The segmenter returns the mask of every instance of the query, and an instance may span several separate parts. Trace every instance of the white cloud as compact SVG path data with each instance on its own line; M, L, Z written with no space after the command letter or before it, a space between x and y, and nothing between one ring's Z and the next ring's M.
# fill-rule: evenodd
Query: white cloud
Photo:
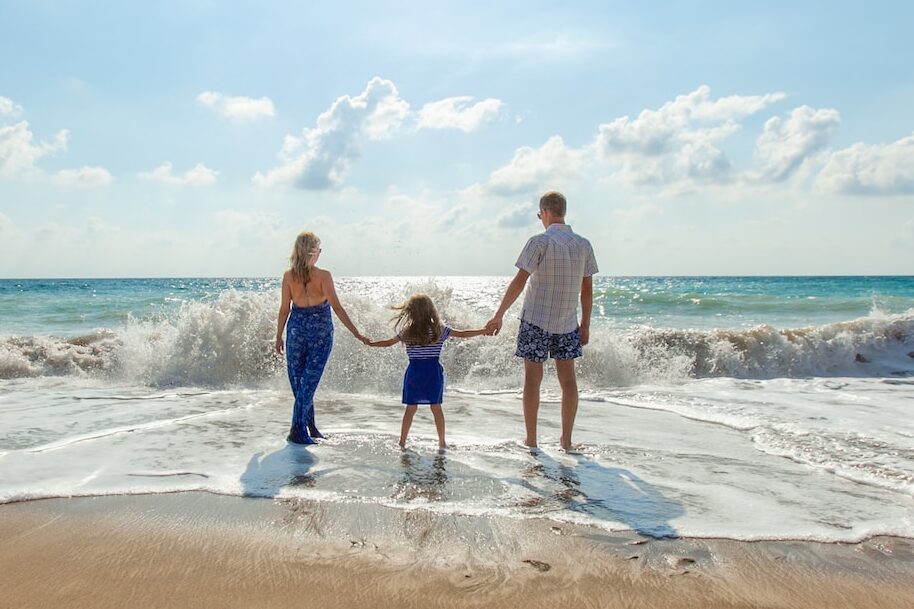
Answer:
M11 178L29 174L38 171L34 164L42 157L66 150L69 132L65 129L58 132L50 142L33 143L33 135L29 128L28 122L22 121L13 125L7 126L0 126L0 178Z
M9 178L38 175L43 174L36 164L40 158L67 150L69 130L61 129L50 142L34 142L34 136L26 120L10 125L0 126L0 178ZM109 184L113 178L106 168L85 166L78 169L69 169L60 171L52 178L59 184L84 187L103 186ZM8 98L0 96L0 116L19 116L23 111L22 107L15 104Z
M217 92L207 91L199 94L196 99L199 104L211 108L226 118L237 120L251 120L263 117L271 117L275 116L274 104L270 98L262 97L258 99L241 96L226 96Z
M740 128L735 120L758 112L771 104L784 98L784 93L775 93L758 96L732 96L710 100L710 87L704 85L689 94L677 96L674 100L666 103L657 110L645 109L634 120L625 115L599 127L598 144L603 154L636 153L642 156L653 156L679 149L684 142L699 140L721 140L735 133Z
M157 181L168 184L178 185L201 186L210 185L216 182L219 172L209 168L201 163L199 163L193 168L180 175L173 175L172 170L172 162L165 162L155 169L149 172L141 172L137 174L141 178Z
M769 179L775 181L783 181L792 175L808 157L824 148L829 138L840 122L839 112L833 109L815 109L805 105L792 110L786 122L779 117L772 117L765 123L764 130L756 145L755 156L761 165L761 171Z
M608 49L617 46L616 42L608 39L605 32L598 38L590 38L579 32L558 34L551 38L531 38L496 44L488 47L475 46L472 52L476 54L489 55L513 56L525 58L534 57L538 60L558 60L577 57L597 51Z
M536 214L538 207L530 203L525 203L510 207L501 213L496 219L496 224L499 228L508 229L528 228L537 222Z
M258 172L252 180L260 186L291 185L310 190L321 190L339 187L350 163L360 155L360 141L365 137L376 140L389 137L398 130L409 113L409 105L401 98L394 84L390 81L376 77L369 81L364 91L356 97L345 95L338 98L329 109L319 116L313 129L304 129L301 137L286 136L280 155L281 165L265 173Z
M111 173L106 169L102 167L85 166L78 169L74 169L62 170L57 173L54 178L58 183L69 186L88 187L97 187L109 185L113 180Z
M389 195L385 202L385 208L392 210L399 216L408 216L427 215L434 216L436 208L423 197L417 198L397 193Z
M425 104L418 113L418 127L432 129L457 129L467 132L476 131L483 123L493 120L498 114L503 105L501 100L489 98L471 105L470 103L474 98L470 96L457 96Z
M552 136L539 148L522 147L516 150L512 159L508 164L496 170L491 174L486 186L489 191L503 195L557 188L559 184L576 175L581 170L584 152L567 147L560 136Z
M827 192L850 194L865 194L886 195L914 193L914 133L888 145L867 145L859 143L830 154L825 165L817 177L816 184L818 189Z
M22 107L16 104L9 98L0 95L0 116L11 116L15 118L21 115L23 111Z
M225 232L251 235L261 237L269 237L275 235L282 227L282 222L277 214L269 213L252 213L242 212L232 209L227 209L214 212L213 217L216 227Z
M656 110L645 109L634 119L624 116L599 126L595 146L599 154L604 160L621 165L621 175L630 181L637 183L653 182L658 183L687 179L714 181L726 181L730 172L730 162L716 144L734 134L741 128L738 120L758 112L786 96L780 92L750 96L735 95L712 100L709 86L703 85L690 93L678 96Z
M18 233L18 231L10 218L1 212L0 213L0 234L5 240L9 238Z

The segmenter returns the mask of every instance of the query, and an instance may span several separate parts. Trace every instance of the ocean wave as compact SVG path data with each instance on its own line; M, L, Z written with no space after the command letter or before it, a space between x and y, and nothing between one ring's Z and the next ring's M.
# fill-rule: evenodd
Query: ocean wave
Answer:
M619 331L596 321L579 367L582 387L595 389L644 383L676 383L694 378L723 377L758 379L786 377L841 376L904 377L914 375L914 308L904 313L888 315L876 310L867 316L841 322L802 328L780 329L767 325L731 330L696 330L638 327ZM227 290L208 301L187 301L175 313L147 319L130 318L124 326L70 338L38 336L0 338L0 378L78 375L103 376L155 386L187 386L284 385L284 359L275 354L273 341L278 303L275 293ZM513 354L517 323L508 322L500 336L450 340L442 356L450 387L473 391L496 391L519 387L523 371ZM334 350L325 375L325 385L340 392L398 392L406 359L401 349L367 349L340 326L336 330ZM450 290L430 284L404 287L404 295L418 287L432 293L445 321L458 328L480 327L485 321L481 313L453 298ZM364 296L346 296L347 309L366 334L377 338L391 336L390 311Z

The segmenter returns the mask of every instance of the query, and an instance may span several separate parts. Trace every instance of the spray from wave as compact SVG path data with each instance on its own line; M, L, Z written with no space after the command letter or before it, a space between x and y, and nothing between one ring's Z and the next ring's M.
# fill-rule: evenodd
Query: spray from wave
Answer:
M580 364L581 386L590 390L644 383L677 383L693 378L724 377L753 379L819 376L914 376L914 309L892 316L874 309L869 316L842 322L804 328L778 329L768 325L732 330L691 330L642 327L625 330L610 329L606 320L595 319L590 343ZM225 290L211 301L186 301L176 313L147 319L130 318L125 326L72 338L37 336L0 338L0 378L79 375L102 376L154 386L285 386L284 360L275 354L273 342L278 304L275 293ZM450 386L472 390L516 389L521 383L521 368L513 354L517 325L508 322L501 336L450 340L442 356ZM336 391L355 393L398 393L406 359L401 348L367 349L338 324L333 353L325 375L325 385ZM403 287L403 297L417 290L430 293L447 323L459 328L481 327L488 314L454 298L451 290L431 283ZM365 296L344 296L348 311L366 335L379 338L391 336L391 311Z

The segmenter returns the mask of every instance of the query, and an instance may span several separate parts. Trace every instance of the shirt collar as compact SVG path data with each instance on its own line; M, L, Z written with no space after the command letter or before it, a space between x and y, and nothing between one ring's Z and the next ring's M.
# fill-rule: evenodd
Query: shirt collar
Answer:
M548 226L546 230L548 232L554 230L561 231L566 230L571 231L571 226L567 224L557 223L553 223Z

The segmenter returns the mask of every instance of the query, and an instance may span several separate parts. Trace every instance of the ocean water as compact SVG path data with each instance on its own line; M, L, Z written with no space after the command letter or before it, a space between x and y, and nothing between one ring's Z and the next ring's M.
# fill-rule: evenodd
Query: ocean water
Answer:
M304 497L329 502L368 502L404 509L585 523L607 530L634 530L645 535L855 541L878 533L914 537L914 277L596 277L591 343L578 365L581 398L572 454L559 450L559 390L549 367L540 414L540 451L532 452L520 445L522 365L513 355L519 305L510 310L501 336L448 340L442 358L448 381L444 405L451 449L439 455L431 416L421 410L414 421L410 451L396 447L402 409L398 397L406 358L402 348L368 349L337 324L334 350L316 401L317 420L328 439L306 449L285 444L293 400L281 359L273 353L279 287L276 279L0 280L0 503L51 497L160 493L189 490L264 498ZM390 307L418 290L430 294L447 322L457 328L481 327L497 305L509 277L363 277L337 279L341 299L361 331L375 338L391 336Z

